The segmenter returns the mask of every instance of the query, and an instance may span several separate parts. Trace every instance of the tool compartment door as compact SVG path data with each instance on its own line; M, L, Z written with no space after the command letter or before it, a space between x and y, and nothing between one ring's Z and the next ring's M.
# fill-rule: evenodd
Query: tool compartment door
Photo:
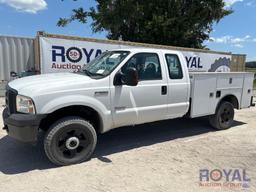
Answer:
M190 117L194 118L195 117L210 115L215 113L215 98L217 79L217 75L213 75L201 74L200 75L196 74L190 74L191 86L191 100Z
M240 108L245 108L250 107L251 103L251 99L253 95L253 86L254 74L252 73L245 73L244 76L243 87L243 91L242 95Z

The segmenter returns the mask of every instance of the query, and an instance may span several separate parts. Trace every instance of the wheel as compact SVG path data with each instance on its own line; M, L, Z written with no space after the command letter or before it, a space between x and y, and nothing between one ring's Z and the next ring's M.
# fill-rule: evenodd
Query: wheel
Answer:
M217 109L215 114L211 116L210 115L209 121L211 125L212 126L217 129L220 130L222 130L230 128L232 126L234 119L234 107L231 103L227 102L221 102Z
M87 121L79 117L68 117L60 120L53 124L47 132L45 136L44 142L44 146L45 152L50 161L57 165L68 165L73 164L80 163L89 159L93 153L95 149L97 141L97 137L96 132L92 125Z

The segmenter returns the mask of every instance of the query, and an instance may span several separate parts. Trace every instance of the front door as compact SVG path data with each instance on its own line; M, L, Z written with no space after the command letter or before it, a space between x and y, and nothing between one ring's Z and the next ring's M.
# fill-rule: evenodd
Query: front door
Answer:
M138 85L133 87L124 85L120 86L111 86L111 94L112 110L114 125L115 127L129 125L139 124L164 119L166 118L167 110L167 83L166 76L162 72L159 55L156 53L137 53L122 67L121 71L125 74L125 70L129 67L134 67L137 69L139 76L139 81Z

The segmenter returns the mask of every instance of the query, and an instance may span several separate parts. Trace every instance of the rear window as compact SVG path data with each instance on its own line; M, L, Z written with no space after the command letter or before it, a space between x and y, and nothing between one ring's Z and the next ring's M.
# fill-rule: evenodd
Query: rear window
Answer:
M181 64L178 56L174 54L166 54L165 57L167 63L169 75L170 80L171 79L181 79L183 78L183 74Z

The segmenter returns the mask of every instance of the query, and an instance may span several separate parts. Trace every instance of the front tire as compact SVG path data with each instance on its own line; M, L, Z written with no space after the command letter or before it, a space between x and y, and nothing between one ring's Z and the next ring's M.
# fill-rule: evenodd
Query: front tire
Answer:
M234 121L234 106L229 102L221 102L217 109L215 114L209 117L209 121L212 127L219 130L223 130L227 129L231 127Z
M89 159L93 153L95 149L97 141L97 135L95 130L91 124L87 121L79 117L67 117L62 119L61 119L52 125L50 129L46 133L44 141L44 146L45 152L49 160L53 163L57 165L61 165L61 166L80 163Z

